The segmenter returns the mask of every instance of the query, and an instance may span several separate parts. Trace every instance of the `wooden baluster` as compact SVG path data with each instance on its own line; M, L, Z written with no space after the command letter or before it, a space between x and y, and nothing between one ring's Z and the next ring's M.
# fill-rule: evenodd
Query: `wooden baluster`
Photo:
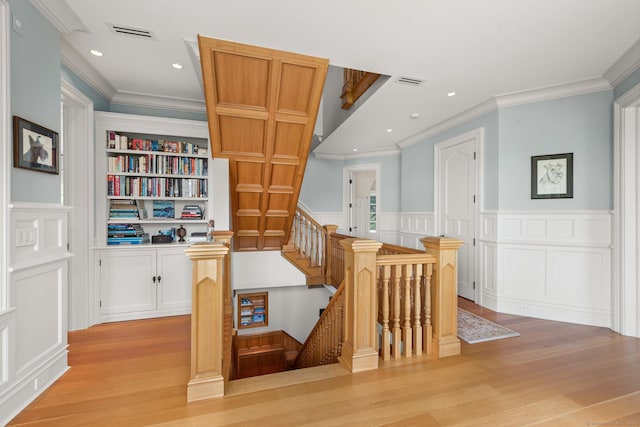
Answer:
M392 269L393 273L392 277L393 289L393 326L392 330L393 338L393 356L395 360L401 356L401 339L400 316L401 303L400 301L401 297L400 292L400 272L396 265Z
M381 294L382 310L382 352L383 360L390 360L390 344L389 317L389 288L390 266L386 265L382 267L383 272L382 277L382 290Z
M431 321L431 285L432 271L433 267L432 264L425 264L424 281L424 312L423 335L423 340L426 354L432 354L433 350L433 331Z
M411 357L413 352L411 324L411 288L410 284L411 278L411 269L409 264L404 264L401 268L403 280L404 280L404 288L403 292L404 296L404 314L403 331L404 353L405 357Z
M422 274L423 268L423 264L414 265L415 270L413 283L414 295L413 299L414 303L413 312L414 314L413 331L414 351L416 355L421 355L423 350L423 341L421 319L422 308L421 305L421 288L423 280Z

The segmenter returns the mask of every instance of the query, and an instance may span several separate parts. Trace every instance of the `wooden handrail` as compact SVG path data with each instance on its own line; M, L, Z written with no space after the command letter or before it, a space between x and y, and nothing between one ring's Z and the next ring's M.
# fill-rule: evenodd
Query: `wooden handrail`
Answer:
M367 90L380 76L380 74L345 68L344 71L344 82L341 96L342 100L342 109L349 109Z
M305 342L293 365L293 369L305 368L338 362L338 358L341 354L344 337L344 311L345 307L344 288L344 281L338 288Z

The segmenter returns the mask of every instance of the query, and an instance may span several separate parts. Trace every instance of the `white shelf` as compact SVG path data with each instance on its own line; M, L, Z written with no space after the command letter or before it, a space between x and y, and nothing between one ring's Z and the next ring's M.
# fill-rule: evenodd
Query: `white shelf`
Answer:
M166 200L189 201L195 201L193 202L199 201L206 202L208 199L208 197L193 198L185 197L178 197L164 196L160 197L144 196L105 196L109 200Z
M205 159L209 159L208 154L196 154L182 153L159 151L131 150L110 149L105 149L106 153L120 154L137 155L162 155L178 157L185 157Z
M178 223L183 224L206 224L208 221L205 219L201 219L193 220L195 219L173 218L156 218L158 219L150 218L146 218L142 219L136 218L122 218L118 219L114 218L109 218L106 224L119 224L123 223L132 224L147 224L145 223L154 224L174 224Z
M208 179L208 175L199 175L177 174L160 174L131 172L113 171L108 171L107 174L110 175L128 176L141 177L158 177L167 178L190 179Z

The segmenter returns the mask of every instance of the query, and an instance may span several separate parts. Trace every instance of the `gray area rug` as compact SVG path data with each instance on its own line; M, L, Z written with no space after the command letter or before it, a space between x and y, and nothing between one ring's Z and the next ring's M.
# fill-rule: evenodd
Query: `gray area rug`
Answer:
M510 329L485 319L458 307L458 337L468 343L471 344L495 340L519 336L520 334Z

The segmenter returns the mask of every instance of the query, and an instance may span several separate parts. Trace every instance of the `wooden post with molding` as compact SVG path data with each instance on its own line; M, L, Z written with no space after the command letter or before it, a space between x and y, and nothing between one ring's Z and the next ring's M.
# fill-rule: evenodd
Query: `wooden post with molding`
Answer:
M325 283L338 287L340 283L336 284L332 283L332 268L331 239L331 235L335 233L338 229L338 225L329 224L331 225L324 225L325 235L325 239L323 243L324 258L325 270L324 274L325 276Z
M221 243L197 243L186 249L185 253L192 261L192 304L191 327L191 367L190 378L187 388L187 401L191 402L216 397L224 396L224 379L222 374L223 346L223 326L224 318L223 297L225 284L224 279L224 269L225 257L230 249Z
M377 369L379 357L378 351L377 316L376 267L376 254L382 243L372 240L352 239L341 240L340 244L344 248L345 288L345 305L344 332L345 340L342 347L342 353L339 359L340 363L352 372L356 372Z
M457 251L463 243L460 239L440 237L426 237L421 240L427 253L434 255L436 260L433 270L431 292L431 298L433 334L433 345L434 353L438 358L460 354L461 348L457 333Z

